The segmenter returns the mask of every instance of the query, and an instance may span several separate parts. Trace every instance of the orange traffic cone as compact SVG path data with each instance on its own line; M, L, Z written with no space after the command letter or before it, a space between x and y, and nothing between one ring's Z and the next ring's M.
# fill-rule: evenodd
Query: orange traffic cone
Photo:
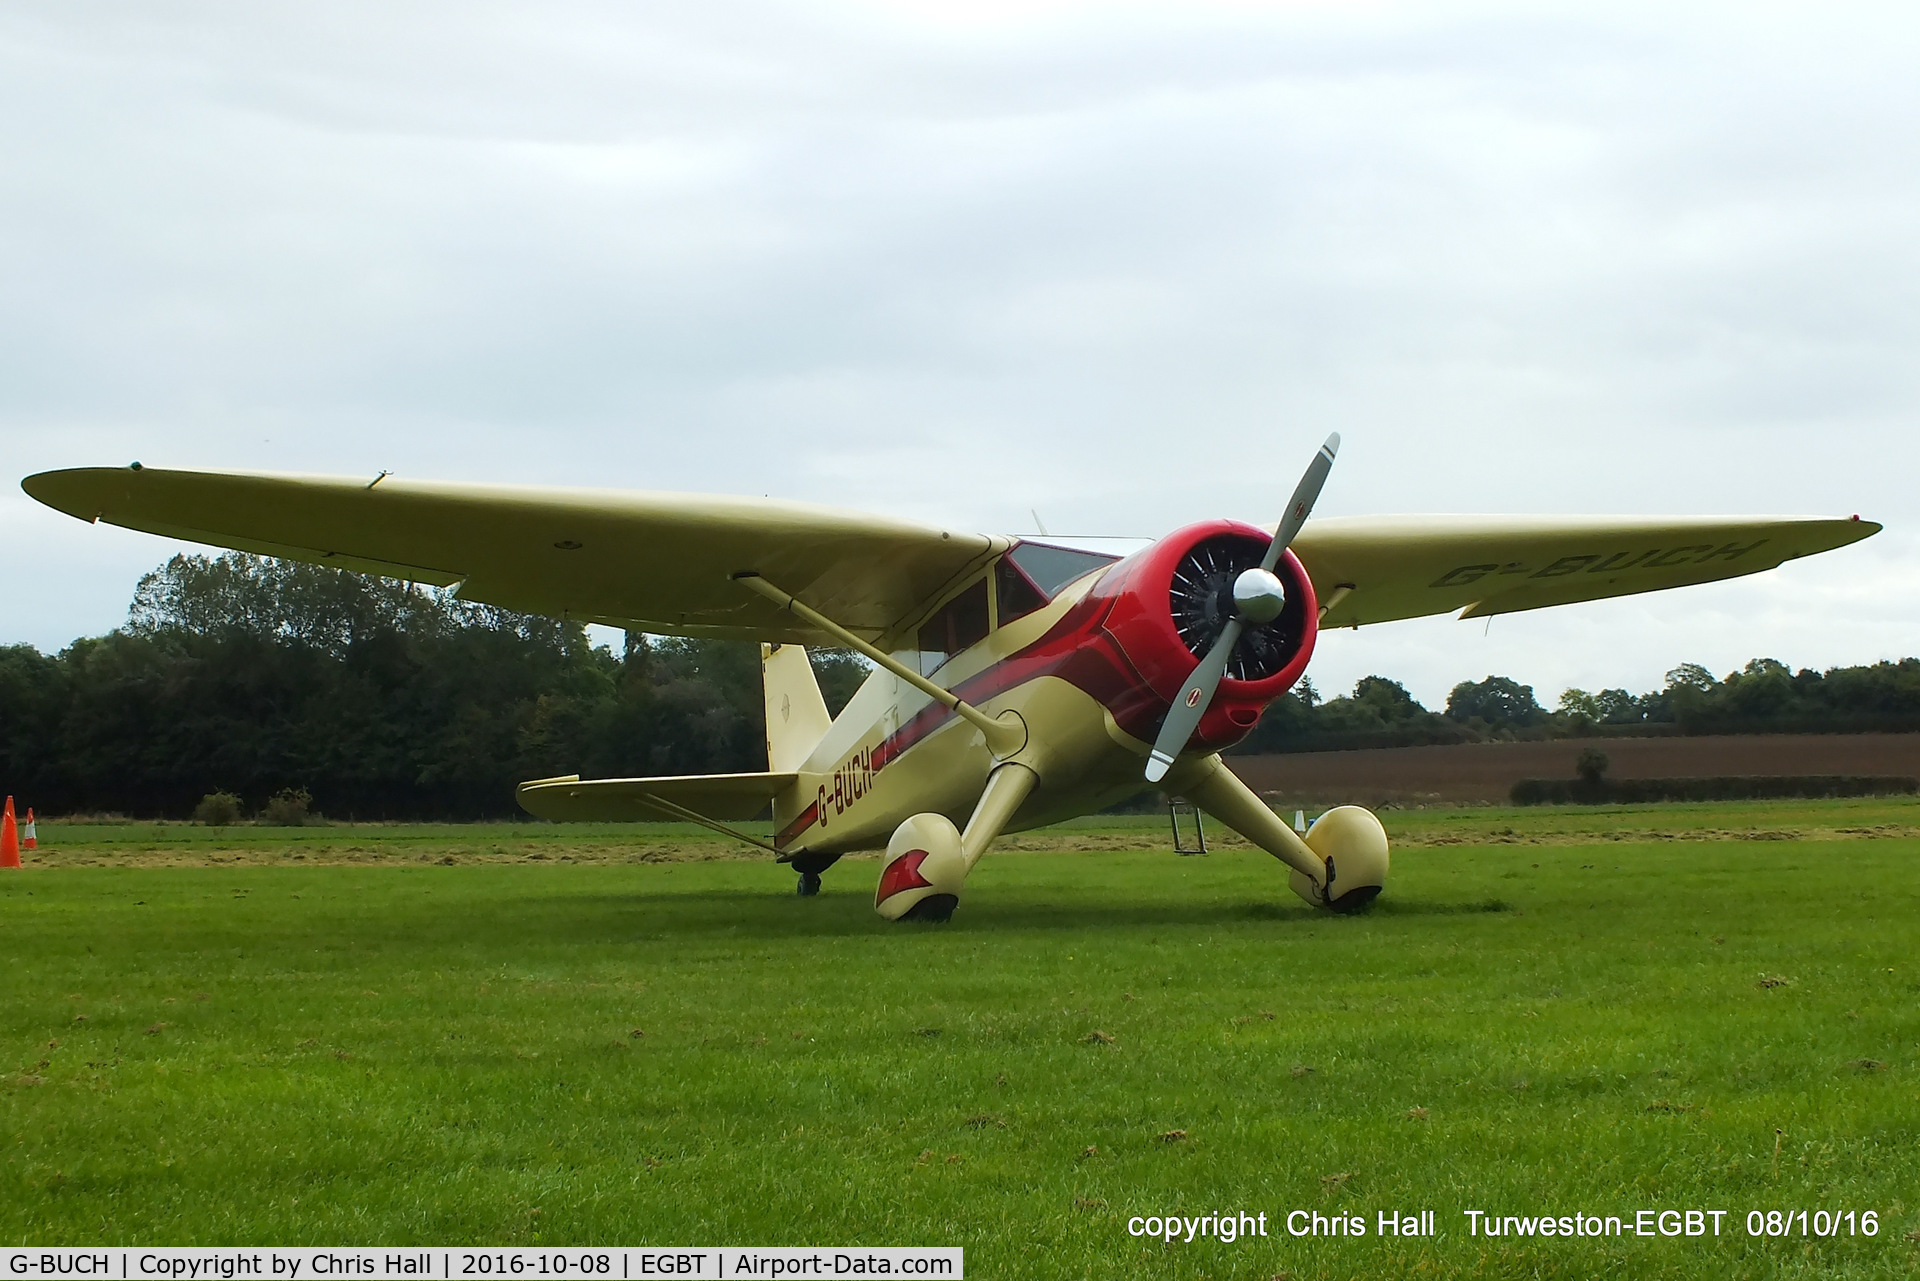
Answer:
M20 833L23 850L37 850L37 833L34 809L29 806L26 819Z
M0 868L17 868L21 866L18 843L13 799L11 795L5 798L4 811L0 813Z

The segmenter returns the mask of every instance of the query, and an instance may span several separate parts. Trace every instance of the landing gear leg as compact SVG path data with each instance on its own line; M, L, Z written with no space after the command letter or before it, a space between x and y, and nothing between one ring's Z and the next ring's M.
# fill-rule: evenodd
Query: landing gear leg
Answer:
M1389 862L1387 835L1376 817L1359 807L1339 807L1322 816L1304 838L1293 831L1214 755L1193 763L1178 781L1182 791L1204 811L1291 867L1290 888L1308 903L1344 914L1364 910L1383 889Z
M795 893L800 897L811 897L816 895L820 892L822 881L820 876L817 872L809 871L802 871L799 875Z
M1025 765L1008 762L995 767L962 835L944 815L927 813L913 816L901 823L890 841L876 894L875 909L889 920L920 920L944 922L951 917L967 875L1003 829L1039 780L1035 772Z

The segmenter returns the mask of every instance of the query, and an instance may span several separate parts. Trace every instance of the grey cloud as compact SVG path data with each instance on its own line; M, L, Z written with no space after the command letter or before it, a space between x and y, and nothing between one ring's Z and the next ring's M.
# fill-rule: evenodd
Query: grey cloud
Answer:
M773 493L1007 531L1029 525L1148 535L1212 514L1266 519L1327 429L1348 439L1325 510L1852 511L1911 525L1916 316L1915 26L1903 11L1602 6L1094 7L476 5L164 8L21 3L0 16L0 438L16 469L127 461ZM1735 604L1754 615L1734 639L1761 652L1776 635L1812 664L1911 650L1909 545L1883 539L1770 579L1799 586L1864 575L1901 602L1895 619L1822 640L1777 608L1777 584L1495 622L1499 660L1536 683L1624 683L1720 645ZM0 589L37 600L2 637L50 645L118 621L135 572L169 553L163 542L81 528L13 494L0 499L0 532L17 548ZM1461 635L1420 626L1328 641L1323 689L1370 663L1436 688L1481 671Z

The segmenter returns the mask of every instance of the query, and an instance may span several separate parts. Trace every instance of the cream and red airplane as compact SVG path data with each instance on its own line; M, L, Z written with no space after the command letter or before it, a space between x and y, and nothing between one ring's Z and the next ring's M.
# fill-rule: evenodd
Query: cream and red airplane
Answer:
M1368 810L1338 806L1298 835L1220 761L1306 669L1318 631L1454 611L1472 618L1726 579L1855 542L1881 526L1853 519L1414 516L1307 521L1339 446L1334 435L1314 458L1275 531L1225 519L1186 526L1125 557L1036 541L960 532L815 506L733 497L474 486L400 481L108 468L43 472L22 482L30 496L76 517L216 546L451 588L464 600L659 634L761 641L769 770L754 774L525 782L518 799L533 814L553 820L684 819L760 845L799 871L801 894L817 892L821 873L846 852L886 849L874 904L887 919L948 919L974 866L999 835L1093 812L1155 787L1180 796L1291 868L1290 887L1310 903L1343 913L1365 907L1386 884L1389 842ZM876 668L836 719L829 717L803 646L850 646ZM771 843L734 828L771 807Z

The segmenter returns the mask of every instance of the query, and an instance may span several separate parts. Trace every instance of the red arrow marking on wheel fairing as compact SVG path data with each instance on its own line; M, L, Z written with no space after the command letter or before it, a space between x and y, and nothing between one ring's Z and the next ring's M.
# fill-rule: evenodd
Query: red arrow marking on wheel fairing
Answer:
M915 888L930 887L933 883L920 874L919 868L928 855L928 851L917 849L909 851L887 866L881 879L876 897L876 903L882 902L898 893Z

